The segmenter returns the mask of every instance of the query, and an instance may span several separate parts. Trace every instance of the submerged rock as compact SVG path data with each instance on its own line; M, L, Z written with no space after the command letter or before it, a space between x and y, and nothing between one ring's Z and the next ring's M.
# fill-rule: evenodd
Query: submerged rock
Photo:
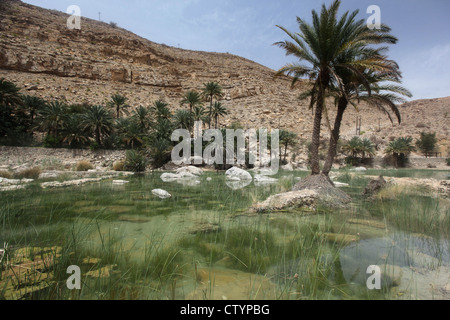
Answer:
M381 190L386 187L387 183L383 176L381 176L377 179L371 180L364 190L363 195L368 196L373 196Z
M309 210L316 210L317 202L319 198L319 194L313 190L300 190L298 191L293 191L274 195L270 197L264 201L256 204L252 206L252 211L259 213L265 213L290 209L303 208Z
M195 176L199 176L203 175L203 170L200 168L192 166L186 166L188 167L184 167L177 169L176 174L179 175L183 174L184 173L188 173Z
M235 167L232 168L226 171L226 176L227 180L236 181L252 181L253 179L250 173L242 169Z
M257 174L259 175L255 175L254 180L255 185L259 185L268 184L277 183L278 181L278 179L273 178Z
M171 197L171 194L164 190L160 189L154 189L153 191L152 189L152 194L156 196L157 196L162 199L166 199Z

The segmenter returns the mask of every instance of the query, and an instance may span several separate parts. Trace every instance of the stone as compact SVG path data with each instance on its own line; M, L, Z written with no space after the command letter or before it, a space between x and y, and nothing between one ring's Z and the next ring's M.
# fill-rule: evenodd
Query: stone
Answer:
M367 171L367 168L363 167L357 167L353 169L352 170L352 171L359 172L363 172Z
M386 187L387 183L383 176L381 176L377 179L371 180L364 190L363 195L368 196L373 196L381 190Z
M166 191L162 189L154 189L153 191L152 189L152 194L156 196L157 196L162 199L166 199L171 197L171 194Z
M39 175L38 179L58 179L60 175L59 173L51 172L44 172Z
M290 163L287 164L281 167L282 170L289 171L294 171L293 165Z
M227 180L236 181L250 181L250 183L253 179L250 173L242 169L235 167L232 168L226 171L226 176Z
M195 176L199 176L203 175L203 170L200 168L192 166L186 166L188 167L184 167L177 169L176 173L178 174L185 173L189 173Z
M112 184L115 185L124 185L129 183L129 181L123 180L113 180Z
M268 177L263 175L258 175L258 174L254 176L254 181L255 185L259 185L270 184L277 183L278 181L278 179Z
M316 208L317 202L319 198L319 194L313 190L304 189L299 191L293 191L274 195L270 197L264 201L253 205L251 209L253 212L262 213L266 213L279 211L291 209L297 209L302 208L308 211L314 211Z

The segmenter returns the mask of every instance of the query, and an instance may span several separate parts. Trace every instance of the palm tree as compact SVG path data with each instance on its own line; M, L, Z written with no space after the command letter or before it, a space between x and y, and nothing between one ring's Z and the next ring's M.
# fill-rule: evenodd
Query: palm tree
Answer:
M23 108L28 111L30 118L30 124L32 128L34 124L34 120L37 114L45 107L46 103L46 101L39 97L27 95L23 97Z
M151 112L156 116L156 119L170 119L172 116L170 109L169 110L168 105L166 102L159 100L157 102L156 100L151 108Z
M208 99L210 103L209 112L209 120L208 125L210 129L211 127L211 120L214 118L213 113L213 100L214 98L219 99L223 96L222 89L222 88L219 83L215 82L209 82L204 84L203 93L204 97Z
M410 136L406 138L402 137L394 140L389 143L385 150L385 153L393 156L397 167L402 166L403 166L405 161L410 153L415 150L415 148L413 144L413 140Z
M132 117L135 122L136 122L141 134L142 134L148 131L150 127L150 118L149 120L150 114L150 109L142 106L139 106L137 109L132 112Z
M112 131L114 122L113 117L109 111L100 105L96 105L90 107L84 115L83 113L82 121L83 127L93 133L95 140L98 145L102 145L102 137L108 134Z
M198 92L191 90L186 93L183 97L181 101L181 105L185 105L185 104L189 105L189 111L192 119L192 114L194 109L196 106L200 106L202 105L201 98L200 94ZM189 126L189 129L191 129L193 125L192 121Z
M127 98L119 94L115 94L111 96L111 101L108 102L108 106L115 108L116 115L116 119L120 118L122 112L128 114L127 108L128 110L129 106L129 105L126 104Z
M219 102L215 102L212 108L210 116L215 120L215 129L218 129L218 123L219 117L222 117L228 114L228 113L227 109L223 106L223 104Z
M342 151L350 156L355 159L359 156L358 155L361 151L362 146L362 142L360 138L355 136L356 137L354 137L342 146Z
M380 54L383 48L377 49L371 46L382 43L395 43L397 39L388 34L385 25L379 30L368 30L365 20L355 21L358 11L352 13L346 12L339 20L337 15L340 4L340 0L335 0L328 9L324 4L320 15L313 9L312 14L312 25L297 17L300 32L293 33L280 26L277 26L288 35L291 40L275 43L280 47L284 49L287 55L294 55L301 62L288 64L278 71L277 75L285 74L293 76L292 87L296 84L300 78L307 77L312 81L312 89L304 94L311 97L310 108L314 110L314 117L311 150L311 157L312 175L320 175L319 156L320 134L323 115L326 111L325 100L329 89L334 85L340 89L345 96L345 87L342 77L342 73L347 73L358 79L362 83L366 84L363 71L368 70L392 70L392 65Z
M182 109L176 111L173 117L173 121L176 128L179 129L183 129L190 130L192 122L192 116L190 112L186 110Z
M339 140L341 123L345 112L349 104L353 105L357 109L357 104L364 101L368 107L377 109L387 115L393 124L393 119L390 112L394 113L399 123L401 123L401 116L397 104L407 102L403 97L411 97L412 95L408 90L399 85L401 76L398 66L392 61L392 72L365 72L364 76L367 83L362 85L357 78L348 77L342 77L345 84L345 95L336 87L332 88L332 95L334 95L337 112L333 129L331 133L330 141L327 158L322 172L327 176L331 170L337 151L337 141Z
M89 134L83 126L82 121L82 115L76 114L72 114L67 116L64 120L62 127L61 133L62 137L62 141L66 143L71 147L76 147L84 144L88 142L89 138Z
M129 121L125 131L122 133L121 138L124 143L132 149L134 149L136 145L137 146L141 146L144 142L143 135L140 124L135 121Z
M0 106L5 106L14 107L22 104L22 96L20 93L20 88L18 87L13 83L1 77L0 82Z
M52 133L57 137L64 121L67 116L67 106L59 101L53 101L45 106L42 110L40 116L39 121L43 130L47 130L48 134Z

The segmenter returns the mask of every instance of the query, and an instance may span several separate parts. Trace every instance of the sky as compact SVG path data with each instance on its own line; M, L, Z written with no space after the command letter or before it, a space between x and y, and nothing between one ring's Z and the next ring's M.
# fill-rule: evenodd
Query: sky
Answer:
M166 0L130 0L126 1L112 0L24 0L24 2L46 8L66 12L69 5L77 5L81 10L81 16L106 22L116 22L119 26L151 41L185 49L215 52L226 52L247 58L275 70L292 61L293 57L287 57L283 50L273 45L275 42L287 40L287 35L275 25L280 25L294 32L298 30L297 16L310 22L312 9L320 12L322 4L329 5L333 0ZM366 11L371 4L379 6L381 14L381 22L392 28L392 34L400 40L397 44L390 46L388 56L399 64L403 75L403 85L413 93L413 100L434 98L450 96L450 0L342 0L340 15L347 11L360 10L358 18L367 20L373 14Z

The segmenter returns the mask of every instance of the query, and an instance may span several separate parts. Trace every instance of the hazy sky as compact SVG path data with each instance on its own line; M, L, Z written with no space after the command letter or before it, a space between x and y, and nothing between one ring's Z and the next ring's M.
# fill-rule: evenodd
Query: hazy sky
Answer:
M281 25L292 31L297 31L296 16L310 20L312 8L320 11L322 3L330 4L333 0L148 0L130 0L126 1L110 0L25 0L24 2L50 9L54 9L65 12L70 5L79 5L82 16L98 20L100 15L102 21L108 22L112 21L124 28L152 41L186 49L231 53L250 59L273 69L278 69L292 59L285 56L283 51L272 43L287 39L286 35L274 25ZM393 29L392 33L399 39L399 43L391 47L389 56L398 62L403 73L403 84L414 93L413 99L432 98L450 96L450 0L342 0L340 14L348 10L360 10L359 18L368 19L367 8L371 5L378 5L381 9L381 20Z

